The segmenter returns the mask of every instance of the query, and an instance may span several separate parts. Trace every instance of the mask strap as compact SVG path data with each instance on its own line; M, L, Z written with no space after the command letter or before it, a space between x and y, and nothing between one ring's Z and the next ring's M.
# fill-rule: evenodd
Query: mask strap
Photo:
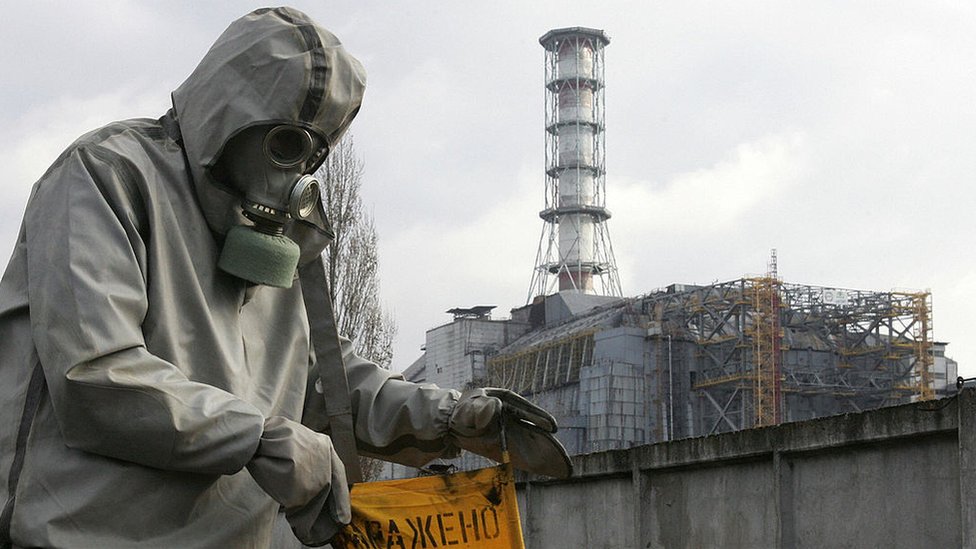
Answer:
M337 453L345 466L347 481L351 484L363 481L356 447L349 389L331 301L328 283L322 261L320 257L299 268L299 273L317 365L319 382L321 386L330 428L330 435Z

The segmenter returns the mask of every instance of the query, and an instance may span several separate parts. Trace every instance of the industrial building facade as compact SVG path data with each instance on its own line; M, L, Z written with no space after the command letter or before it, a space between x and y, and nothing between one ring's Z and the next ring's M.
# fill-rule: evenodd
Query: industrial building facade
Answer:
M863 410L933 398L948 390L955 391L956 363L944 356L945 344L933 341L930 292L874 292L789 284L767 275L702 286L673 285L640 297L622 299L571 292L556 293L512 311L511 319L492 320L489 307L452 310L454 321L428 331L425 354L403 373L408 379L446 386L498 386L517 391L553 413L560 425L558 436L572 455L700 436Z

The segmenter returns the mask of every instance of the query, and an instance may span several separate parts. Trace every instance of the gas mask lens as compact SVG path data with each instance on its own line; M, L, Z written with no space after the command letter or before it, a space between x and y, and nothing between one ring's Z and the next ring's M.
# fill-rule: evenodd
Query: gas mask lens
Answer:
M281 125L273 128L266 134L263 145L265 155L272 164L281 169L293 168L301 165L310 159L315 151L314 141L308 130L295 126Z
M320 200L320 192L319 183L312 175L303 175L295 184L290 194L289 203L289 212L293 218L300 219L305 219L312 214Z

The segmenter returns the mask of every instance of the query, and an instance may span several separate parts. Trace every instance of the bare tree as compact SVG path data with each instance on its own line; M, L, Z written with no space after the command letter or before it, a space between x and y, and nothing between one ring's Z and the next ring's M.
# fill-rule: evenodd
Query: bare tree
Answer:
M352 135L347 134L332 151L316 175L323 186L323 199L327 215L335 234L335 240L325 253L325 264L339 332L353 340L357 354L387 369L392 362L392 342L397 330L393 317L383 309L378 296L379 283L378 272L377 235L372 216L365 211L360 194L364 171L364 161L356 154ZM365 481L376 477L381 467L380 462L361 457L361 464Z

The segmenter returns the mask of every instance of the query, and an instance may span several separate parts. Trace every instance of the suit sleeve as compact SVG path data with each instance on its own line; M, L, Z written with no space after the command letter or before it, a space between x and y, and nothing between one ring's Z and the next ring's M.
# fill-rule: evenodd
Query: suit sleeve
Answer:
M68 447L162 469L226 475L240 470L255 453L265 418L255 407L222 390L189 380L177 366L148 352L141 329L148 309L145 238L166 238L165 227L147 227L134 180L138 172L116 154L93 145L70 152L35 186L26 215L31 328L49 391L51 403Z
M436 458L458 456L459 450L448 437L448 421L460 395L457 391L442 389L430 384L419 384L405 381L401 375L385 369L355 354L352 343L346 337L340 337L339 341L348 383L357 449L363 455L412 466L421 466ZM328 420L322 391L315 388L319 376L313 353L304 413L302 423L315 430L328 431Z
M363 454L412 466L420 466L438 457L455 457L460 453L448 436L448 421L460 395L457 391L439 388L431 384L421 384L405 381L401 375L382 368L356 355L349 340L343 338L341 342L348 379L358 447Z

